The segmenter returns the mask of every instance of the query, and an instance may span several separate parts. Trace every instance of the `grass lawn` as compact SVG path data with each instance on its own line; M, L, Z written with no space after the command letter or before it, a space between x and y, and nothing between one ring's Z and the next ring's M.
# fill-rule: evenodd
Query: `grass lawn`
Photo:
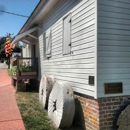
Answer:
M37 93L35 92L16 92L15 95L15 99L16 97L17 104L19 108L26 130L84 130L77 124L79 123L75 124L74 124L70 127L72 128L66 128L58 129L54 127L54 125L50 119L48 118L47 111L43 109L42 105L40 103L38 97L39 99L38 91ZM8 75L12 76L10 69L7 69Z
M47 113L43 108L41 104L39 103L38 98L38 93L26 92L17 92L15 95L16 100L21 113L22 118L25 126L26 130L56 130L56 129L49 118L48 119Z

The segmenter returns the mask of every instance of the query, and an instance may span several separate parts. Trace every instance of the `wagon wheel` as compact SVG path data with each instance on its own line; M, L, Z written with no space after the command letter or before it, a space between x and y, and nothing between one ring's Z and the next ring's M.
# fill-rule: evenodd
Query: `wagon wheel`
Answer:
M56 125L57 127L61 128L66 127L70 127L73 121L75 110L75 105L73 92L72 88L68 85L63 83L60 83L56 82L50 94L48 108L48 114L49 116Z
M44 105L42 106L47 109L48 108L48 104L49 96L55 81L54 82L54 78L51 76L43 76L40 83L39 98L40 102Z

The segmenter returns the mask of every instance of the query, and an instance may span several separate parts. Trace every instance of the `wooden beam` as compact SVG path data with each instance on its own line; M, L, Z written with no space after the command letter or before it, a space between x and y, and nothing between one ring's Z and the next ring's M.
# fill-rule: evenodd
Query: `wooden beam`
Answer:
M38 38L35 36L31 34L29 34L27 35L37 40Z
M21 40L25 43L30 44L30 41L29 41L25 39Z
M38 25L37 27L35 27L24 32L20 34L15 36L14 41L13 39L12 44L15 42L18 42L19 41L29 34L37 30L38 29Z

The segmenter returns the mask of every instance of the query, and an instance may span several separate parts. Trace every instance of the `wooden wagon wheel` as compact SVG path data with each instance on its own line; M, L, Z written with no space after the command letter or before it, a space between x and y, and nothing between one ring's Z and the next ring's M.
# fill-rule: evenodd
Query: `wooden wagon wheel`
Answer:
M53 77L51 76L43 76L40 83L39 98L40 102L44 105L42 106L47 109L48 108L48 104L49 96L55 81Z
M75 105L74 96L72 88L68 85L64 83L60 83L56 82L54 85L54 86L50 94L48 108L48 114L49 116L56 125L57 127L61 128L66 127L70 127L73 121L75 110Z

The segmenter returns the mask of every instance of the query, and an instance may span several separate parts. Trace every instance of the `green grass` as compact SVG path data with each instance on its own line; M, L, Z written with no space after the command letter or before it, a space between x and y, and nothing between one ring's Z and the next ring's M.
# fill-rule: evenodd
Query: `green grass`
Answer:
M26 92L17 92L15 95L16 100L21 113L22 118L25 126L26 130L56 130L56 129L49 118L48 119L47 113L43 108L41 104L39 103L38 98L38 93Z
M11 70L9 69L7 69L8 75L11 76L12 74Z

